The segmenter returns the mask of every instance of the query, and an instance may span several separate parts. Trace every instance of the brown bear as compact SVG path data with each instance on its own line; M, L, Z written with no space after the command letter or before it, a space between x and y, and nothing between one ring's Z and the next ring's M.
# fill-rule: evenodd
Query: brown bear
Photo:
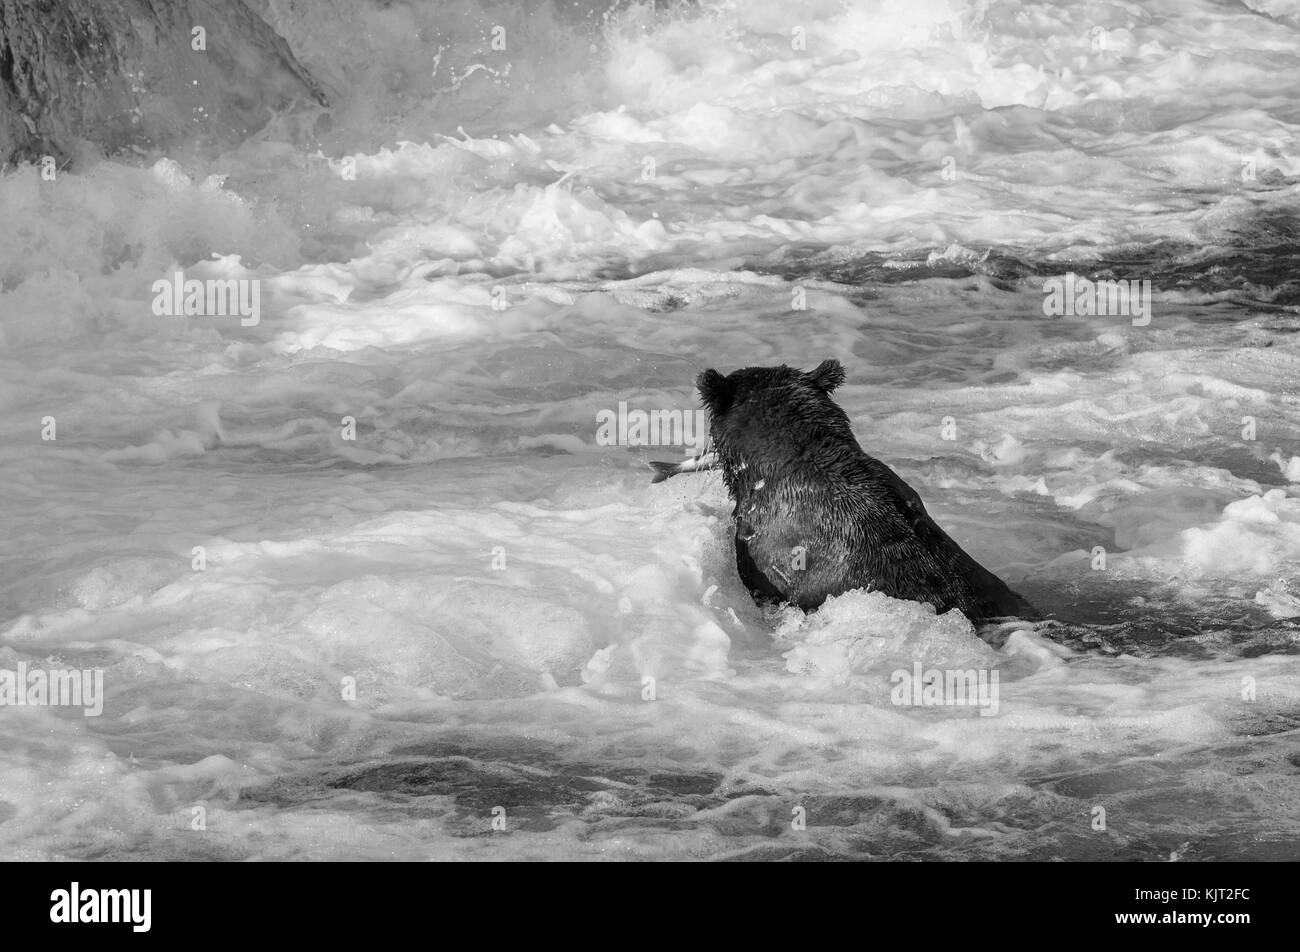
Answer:
M1030 604L961 549L928 515L918 494L888 467L864 452L853 435L847 416L829 396L846 378L841 364L832 358L806 373L787 366L744 368L725 376L710 368L697 378L698 391L710 415L713 450L734 504L736 562L741 580L759 602L788 602L808 611L821 605L827 597L855 589L877 591L896 598L928 602L941 613L957 607L974 623L1007 616L1038 617Z

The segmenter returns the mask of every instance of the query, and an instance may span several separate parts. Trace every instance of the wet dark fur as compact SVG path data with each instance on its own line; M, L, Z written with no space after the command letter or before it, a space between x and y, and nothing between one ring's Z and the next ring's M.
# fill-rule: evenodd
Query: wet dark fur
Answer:
M1031 605L963 551L928 515L917 493L888 467L865 453L853 436L847 416L828 396L845 378L840 362L829 359L807 374L786 366L740 369L725 377L712 368L699 375L697 387L711 418L710 432L734 506L736 557L740 577L758 601L791 602L806 610L816 608L828 597L859 588L932 604L941 613L956 607L975 623L1002 616L1037 617ZM804 569L795 568L795 546L806 550Z

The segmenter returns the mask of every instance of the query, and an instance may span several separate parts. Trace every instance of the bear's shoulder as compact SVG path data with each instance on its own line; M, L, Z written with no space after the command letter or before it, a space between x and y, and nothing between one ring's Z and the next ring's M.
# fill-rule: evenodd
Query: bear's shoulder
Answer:
M887 465L860 450L840 471L845 490L865 510L871 510L878 519L882 514L890 516L922 534L932 522L919 494Z

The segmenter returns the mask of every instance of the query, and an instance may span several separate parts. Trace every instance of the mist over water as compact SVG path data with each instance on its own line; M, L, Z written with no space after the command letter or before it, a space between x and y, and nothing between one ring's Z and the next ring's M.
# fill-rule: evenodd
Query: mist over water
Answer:
M1295 859L1299 831L1300 417L1296 208L1300 198L1300 9L1290 2L709 2L670 5L262 0L254 4L326 90L332 106L281 117L233 153L128 156L79 165L48 182L33 165L0 173L0 665L104 670L104 714L54 707L0 707L0 857L101 859L788 858ZM836 393L864 449L899 471L954 540L1054 618L980 639L962 616L856 591L811 614L759 611L735 575L726 491L714 473L651 484L646 460L679 458L682 447L608 447L597 442L597 414L620 407L695 411L698 371L784 363L809 369L828 356L843 360L849 381ZM913 667L998 673L998 711L891 704L891 673ZM154 281L257 278L260 320L156 315ZM1044 282L1065 275L1151 283L1149 323L1114 314L1044 315Z

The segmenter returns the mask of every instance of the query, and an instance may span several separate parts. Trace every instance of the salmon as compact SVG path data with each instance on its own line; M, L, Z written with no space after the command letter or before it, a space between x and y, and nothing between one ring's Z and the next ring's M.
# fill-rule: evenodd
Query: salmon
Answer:
M659 461L650 461L649 464L656 473L652 479L652 484L658 483L678 474L705 471L718 468L719 464L717 454L713 452L706 452L697 456L688 458L678 463Z

